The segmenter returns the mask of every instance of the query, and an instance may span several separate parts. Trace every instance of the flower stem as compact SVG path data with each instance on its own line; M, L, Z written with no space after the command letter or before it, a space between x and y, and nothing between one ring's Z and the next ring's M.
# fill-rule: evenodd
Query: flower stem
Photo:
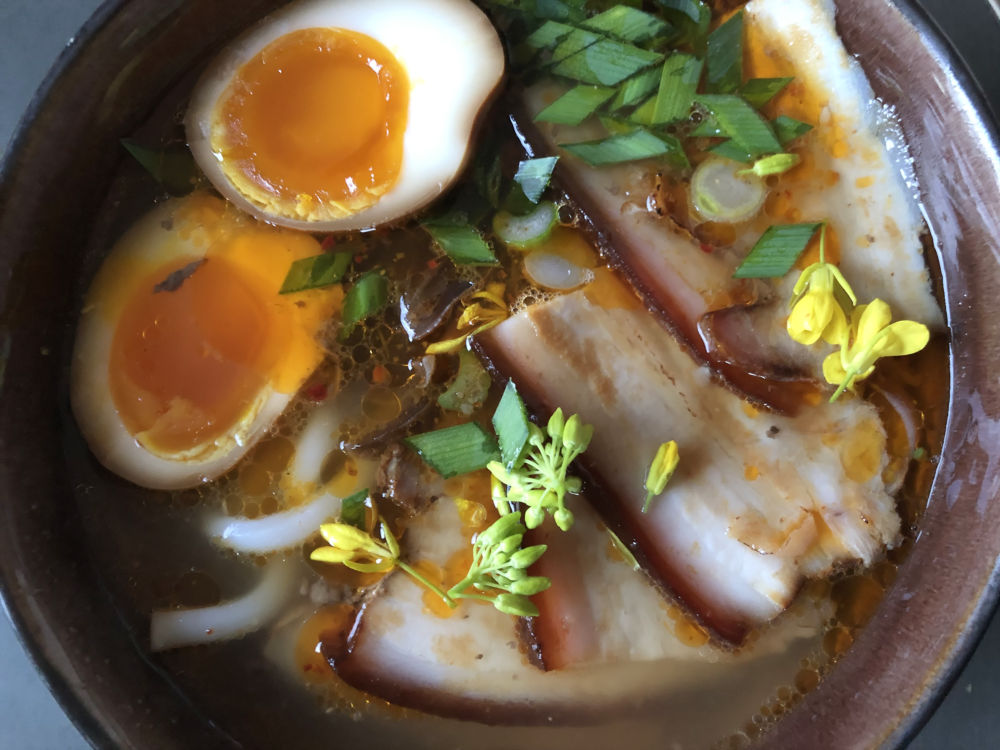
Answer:
M415 569L403 561L397 559L395 562L398 567L413 578L439 596L450 608L455 609L457 605L448 593L445 592Z

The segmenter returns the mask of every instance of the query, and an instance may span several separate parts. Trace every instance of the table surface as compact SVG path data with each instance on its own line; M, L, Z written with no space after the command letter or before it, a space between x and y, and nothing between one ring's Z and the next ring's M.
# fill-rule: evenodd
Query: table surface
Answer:
M100 0L0 0L0 146L5 146L30 98L56 57L98 4ZM7 618L0 617L0 740L0 747L21 750L74 750L88 746L45 687L19 643ZM1000 616L991 623L978 649L935 714L910 747L920 750L987 747L1000 743L1000 671L992 667L1000 662ZM996 48L988 43L977 44L975 40L1000 39L1000 17L995 28L967 23L961 9L974 4L989 4L1000 15L998 0L923 0L923 4L953 38L961 40L969 66L976 72L993 104L1000 110L1000 72L996 64Z

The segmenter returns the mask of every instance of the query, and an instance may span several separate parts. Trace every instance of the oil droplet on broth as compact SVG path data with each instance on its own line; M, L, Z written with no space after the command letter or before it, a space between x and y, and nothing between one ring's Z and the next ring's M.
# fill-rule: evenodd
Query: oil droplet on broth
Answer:
M329 491L340 497L346 497L356 491L357 481L359 470L356 459L352 456L336 448L327 455L321 467L320 476L320 482L328 487Z
M336 604L322 607L304 624L299 633L295 647L295 662L308 683L324 682L330 679L334 673L320 651L323 640L332 640L340 637L349 628L354 615L354 607L347 604Z
M388 422L398 416L401 410L401 404L397 395L391 389L381 386L373 386L366 393L362 399L362 413L375 424Z

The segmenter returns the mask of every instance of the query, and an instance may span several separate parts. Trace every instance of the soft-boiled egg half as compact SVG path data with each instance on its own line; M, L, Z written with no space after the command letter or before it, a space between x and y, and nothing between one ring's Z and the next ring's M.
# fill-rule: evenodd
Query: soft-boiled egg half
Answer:
M318 339L325 324L340 308L343 299L340 285L282 296L278 291L292 262L321 253L319 242L308 234L259 223L213 196L201 192L162 204L130 229L107 256L87 294L77 333L71 371L71 401L75 417L94 454L110 470L139 485L163 490L190 487L227 471L268 430L325 355Z
M470 0L300 0L269 16L223 51L198 82L185 119L189 145L201 169L220 192L236 204L260 218L279 225L314 231L365 229L410 214L433 200L455 179L464 161L477 116L502 80L505 59L499 37L485 15Z

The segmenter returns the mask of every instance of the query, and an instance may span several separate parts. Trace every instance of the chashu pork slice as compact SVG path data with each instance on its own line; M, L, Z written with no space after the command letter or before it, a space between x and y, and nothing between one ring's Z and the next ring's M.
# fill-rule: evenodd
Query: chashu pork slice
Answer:
M775 281L734 279L733 273L762 233L771 225L828 221L827 259L837 263L863 303L878 297L890 303L895 319L908 318L939 329L944 319L931 287L921 239L926 230L916 197L916 187L902 135L888 110L877 100L857 61L849 56L836 32L834 4L828 0L754 0L744 7L745 78L793 78L763 110L767 118L792 117L813 127L786 145L802 162L784 174L769 178L769 195L759 216L730 226L700 218L688 200L687 172L656 158L618 165L590 166L560 147L564 144L603 138L608 134L594 116L575 127L532 120L567 89L567 84L548 79L527 89L521 98L526 117L516 119L528 149L537 155L560 154L556 180L581 209L601 249L617 264L650 307L658 312L701 360L709 362L723 378L758 401L784 412L795 412L797 394L782 379L790 382L811 377L820 380L824 347L802 347L787 336L784 328L797 271ZM815 246L805 256L809 263L818 259Z
M633 548L655 578L679 596L703 623L729 642L740 643L749 630L773 619L789 605L805 578L824 576L843 563L870 563L899 538L900 520L881 476L886 460L884 432L874 407L854 397L805 407L795 417L759 412L744 399L716 382L649 313L617 302L628 295L608 292L614 280L601 283L526 309L478 338L478 344L498 372L514 380L531 408L544 415L559 406L594 426L594 439L580 461L595 485L587 492L606 522ZM659 443L676 439L681 457L679 468L665 491L643 515L645 473Z
M552 540L538 572L552 576L552 588L536 598L542 614L526 622L480 602L462 601L449 617L430 601L433 596L401 572L391 573L381 590L358 609L350 631L328 635L322 650L341 679L354 687L398 705L434 714L494 724L591 724L649 714L651 705L682 706L691 696L708 695L733 703L736 720L761 705L793 666L810 651L830 614L829 606L808 603L762 634L751 648L734 652L703 640L693 641L677 630L684 617L675 615L644 574L607 550L608 535L591 510L582 507L571 530ZM469 548L471 534L451 497L442 497L411 523L401 543L411 563L428 562L443 568ZM685 709L677 708L679 722Z

